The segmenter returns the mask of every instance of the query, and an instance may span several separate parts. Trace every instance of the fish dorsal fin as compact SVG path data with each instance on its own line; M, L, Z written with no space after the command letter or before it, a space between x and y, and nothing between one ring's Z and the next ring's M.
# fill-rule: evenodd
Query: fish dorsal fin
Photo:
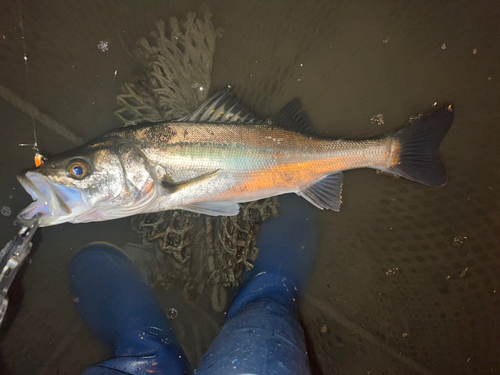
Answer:
M303 109L300 100L297 98L291 101L283 107L281 111L272 119L272 125L278 126L293 131L311 135L316 135L310 123L310 121L307 115Z
M231 87L230 86L218 91L218 92L208 99L196 110L190 114L176 120L177 122L216 123L234 123L257 124L262 124L265 122L256 116L250 111L244 107L234 95L230 93Z
M340 210L341 202L342 185L343 177L343 172L333 174L329 175L319 180L311 186L296 193L301 196L320 209L330 209L338 212Z

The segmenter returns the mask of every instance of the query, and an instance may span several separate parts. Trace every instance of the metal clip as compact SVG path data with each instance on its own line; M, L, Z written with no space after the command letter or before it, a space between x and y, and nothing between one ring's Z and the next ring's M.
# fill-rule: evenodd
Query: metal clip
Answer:
M14 238L6 244L4 248L0 252L0 324L1 324L5 316L8 304L8 300L7 293L13 281L23 262L31 250L32 244L31 240L39 226L41 217L41 212L34 216L34 223L29 227L22 227Z

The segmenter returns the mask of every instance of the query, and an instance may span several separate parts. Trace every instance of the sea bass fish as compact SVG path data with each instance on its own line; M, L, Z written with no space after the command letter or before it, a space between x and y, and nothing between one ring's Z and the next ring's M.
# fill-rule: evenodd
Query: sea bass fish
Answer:
M38 213L42 214L40 227L68 222L77 223L107 220L138 214L180 209L211 215L235 216L239 210L238 204L287 193L296 193L320 209L340 210L343 171L356 168L372 168L388 172L430 186L443 186L447 179L445 170L436 150L449 129L453 119L453 107L448 106L421 117L389 135L367 140L340 140L326 139L315 135L298 100L292 100L273 118L263 122L242 106L227 88L212 96L192 114L171 122L139 125L112 130L81 146L46 161L37 168L18 177L21 184L35 201L17 216L18 223L27 223Z

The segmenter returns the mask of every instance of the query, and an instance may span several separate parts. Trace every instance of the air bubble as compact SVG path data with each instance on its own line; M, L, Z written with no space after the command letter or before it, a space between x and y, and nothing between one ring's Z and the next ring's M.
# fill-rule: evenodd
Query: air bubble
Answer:
M386 271L386 275L389 276L391 276L397 273L399 270L396 266L395 268L391 268Z
M167 318L173 320L171 319L175 319L178 315L178 311L174 308L169 308L166 313Z
M100 40L97 46L100 52L108 52L110 47L110 42L107 40Z
M414 123L421 119L423 115L423 113L418 114L420 115L414 116L410 116L409 121L409 122L413 124ZM436 104L437 106L437 103Z
M201 83L195 82L191 85L191 88L197 89L201 91L205 90L204 89L204 87Z
M7 217L11 216L12 212L11 208L7 206L3 206L0 210L0 214L3 216Z
M460 277L463 277L461 278L465 277L466 274L469 269L467 266L462 272L461 271Z
M467 239L467 237L465 236L454 236L451 241L453 246L454 247L458 248L463 247Z
M385 124L385 122L384 118L382 114L378 114L374 116L370 119L370 120L373 125L377 125L380 126Z

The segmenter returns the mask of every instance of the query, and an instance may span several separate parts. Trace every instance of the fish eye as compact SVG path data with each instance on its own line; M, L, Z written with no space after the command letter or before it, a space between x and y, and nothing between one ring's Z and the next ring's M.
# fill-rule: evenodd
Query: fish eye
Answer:
M73 178L80 179L84 178L88 173L89 171L89 167L87 163L83 161L77 161L70 163L67 169L69 173Z

